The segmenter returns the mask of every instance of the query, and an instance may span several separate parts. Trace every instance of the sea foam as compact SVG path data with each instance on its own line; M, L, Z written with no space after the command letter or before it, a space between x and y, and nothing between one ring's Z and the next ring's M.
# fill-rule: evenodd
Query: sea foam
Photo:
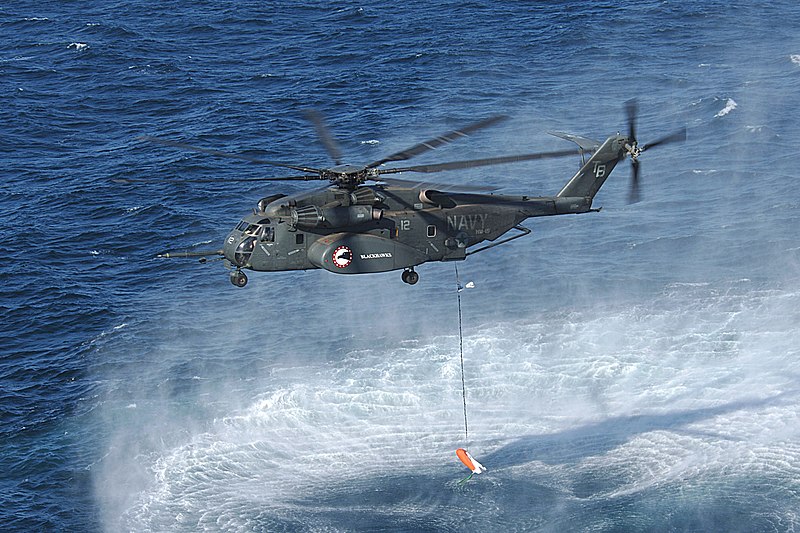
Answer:
M725 107L716 114L714 118L719 118L724 116L736 109L738 105L732 98L728 98Z

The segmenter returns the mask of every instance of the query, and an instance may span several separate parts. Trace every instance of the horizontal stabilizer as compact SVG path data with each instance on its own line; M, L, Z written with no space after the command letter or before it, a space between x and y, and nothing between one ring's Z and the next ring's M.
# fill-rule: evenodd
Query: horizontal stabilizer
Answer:
M595 152L599 147L602 142L577 135L561 132L548 132L549 134L575 143L584 151Z

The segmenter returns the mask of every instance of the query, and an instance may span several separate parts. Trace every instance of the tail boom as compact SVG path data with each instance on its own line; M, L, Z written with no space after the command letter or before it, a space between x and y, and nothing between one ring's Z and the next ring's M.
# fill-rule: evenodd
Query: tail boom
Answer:
M584 198L593 199L619 161L625 157L627 153L625 146L629 143L627 136L615 135L608 138L596 151L592 156L568 182L557 195L557 197Z

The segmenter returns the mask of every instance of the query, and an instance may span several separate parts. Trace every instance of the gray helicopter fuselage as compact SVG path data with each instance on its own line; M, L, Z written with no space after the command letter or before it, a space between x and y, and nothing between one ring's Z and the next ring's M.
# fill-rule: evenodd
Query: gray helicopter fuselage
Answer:
M469 248L484 241L493 241L529 217L588 212L591 208L591 197L536 197L465 193L444 193L422 187L400 187L377 184L350 191L334 186L276 199L246 215L225 240L224 255L235 267L261 271L300 270L322 268L335 273L354 274L406 269L431 261L464 260Z

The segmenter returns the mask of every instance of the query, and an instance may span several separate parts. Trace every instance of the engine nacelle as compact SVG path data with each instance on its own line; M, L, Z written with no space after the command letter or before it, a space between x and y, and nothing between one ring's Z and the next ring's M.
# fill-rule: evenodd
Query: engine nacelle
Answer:
M276 200L282 198L286 196L285 194L276 194L260 199L257 204L256 213L261 215L265 214L266 207L271 203Z
M365 205L354 205L346 207L320 207L312 205L291 209L292 226L309 229L320 227L331 228L342 228L359 225L371 220L381 220L384 211Z
M428 189L420 191L419 198L421 202L443 208L452 208L456 206L456 203L445 193L431 189Z
M376 193L373 189L366 187L359 187L350 194L350 200L353 205L375 205L382 202L385 198L381 195Z
M324 220L320 209L316 206L311 205L298 208L293 208L290 210L292 223L293 226L303 228L315 228L321 225Z

